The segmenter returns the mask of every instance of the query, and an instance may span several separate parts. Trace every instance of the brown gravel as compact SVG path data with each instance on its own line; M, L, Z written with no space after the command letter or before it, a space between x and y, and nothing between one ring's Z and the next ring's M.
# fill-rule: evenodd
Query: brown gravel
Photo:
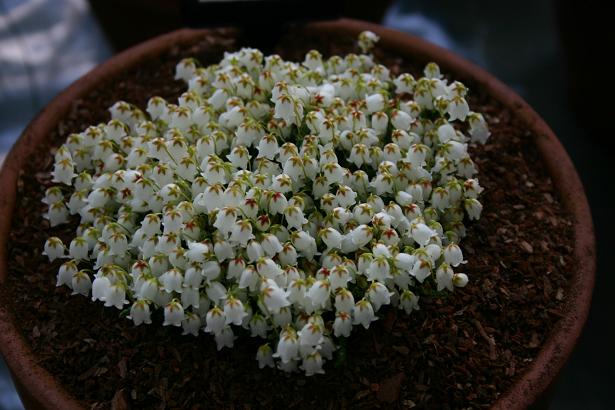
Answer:
M485 147L473 148L473 157L480 168L479 180L485 188L483 217L471 225L462 246L469 263L464 267L471 280L467 287L441 299L422 298L421 310L409 316L390 311L368 331L357 331L347 342L347 356L327 365L325 375L308 378L302 375L289 376L276 371L256 369L255 340L241 336L234 349L217 352L213 338L202 334L197 338L180 335L181 331L157 325L134 327L130 321L118 318L118 310L105 308L54 284L59 262L49 264L41 254L44 241L50 234L69 239L74 229L73 225L50 229L41 216L44 208L40 201L48 184L52 158L48 153L50 146L57 146L71 132L78 132L93 123L107 120L106 108L119 98L143 106L152 94L174 100L182 90L182 84L171 80L174 66L182 56L195 56L206 65L219 60L222 50L237 47L235 42L213 36L185 49L175 49L74 103L73 109L49 138L49 145L40 146L21 176L9 247L9 285L0 296L9 298L17 321L43 366L56 376L86 407L97 408L378 408L460 408L488 406L515 381L535 356L566 305L567 276L573 269L572 250L574 239L571 220L564 212L525 126L471 83L471 108L486 114L493 136ZM298 58L310 47L317 47L325 54L349 52L353 39L296 37L291 33L280 45L281 52L292 45L296 50L285 55ZM416 64L379 52L379 60L394 69L416 72Z

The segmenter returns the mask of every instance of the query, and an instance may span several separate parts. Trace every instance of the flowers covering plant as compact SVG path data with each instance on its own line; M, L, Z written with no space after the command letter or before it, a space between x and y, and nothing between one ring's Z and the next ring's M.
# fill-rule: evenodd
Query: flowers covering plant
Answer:
M479 219L482 207L477 198L482 190L475 176L477 170L466 149L471 141L485 142L489 133L482 115L469 111L464 84L444 80L436 63L428 64L421 79L406 73L394 76L369 53L379 37L366 31L358 39L364 54L324 57L317 51L309 51L302 63L286 61L277 55L265 56L258 50L246 48L225 55L219 64L201 68L193 58L180 61L175 76L189 84L176 105L157 97L150 98L145 112L123 101L110 107L111 121L71 135L55 153L54 183L45 196L51 226L68 222L71 214L81 218L74 239L65 246L58 237L49 237L44 250L49 259L69 258L59 269L56 284L120 310L136 325L152 323L152 315L160 308L164 326L180 326L185 334L211 333L219 349L232 346L238 332L265 339L255 355L260 367L272 366L289 372L301 368L307 376L323 372L323 362L331 359L340 339L348 337L356 326L369 327L386 304L410 313L418 308L419 296L466 286L468 276L456 271L464 262L459 242L465 234L464 218Z

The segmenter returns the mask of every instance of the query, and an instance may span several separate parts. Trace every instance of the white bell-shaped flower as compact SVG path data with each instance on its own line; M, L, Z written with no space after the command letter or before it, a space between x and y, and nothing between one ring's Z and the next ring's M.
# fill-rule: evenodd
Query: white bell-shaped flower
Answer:
M274 327L283 328L292 323L292 319L291 306L287 307L284 307L272 312L272 321Z
M393 80L394 86L395 84L396 93L399 94L412 93L414 88L415 82L416 82L413 76L407 73L403 73Z
M235 168L242 169L246 169L249 161L250 157L249 153L246 147L242 145L240 145L233 148L231 152L227 157L230 162Z
M49 206L48 212L43 215L47 220L48 218L51 228L68 222L69 218L69 211L63 201L59 201L54 203Z
M319 280L314 282L307 292L307 296L311 301L314 307L319 308L325 308L326 305L329 299L331 288L329 281L325 279L326 280Z
M270 213L275 214L279 214L283 213L288 206L288 202L284 194L280 192L272 192L270 196L269 195L268 205Z
M276 358L280 358L282 363L288 363L298 357L299 343L297 333L292 327L288 327L281 332L276 351L273 357Z
M299 342L300 346L309 346L313 347L321 344L323 340L323 330L320 324L316 323L308 323L298 332Z
M234 244L238 242L240 243L244 238L240 236L246 233L252 229L252 224L249 229L247 226L251 223L248 221L237 221L233 227L233 229L231 232L231 236L228 241L219 240L215 241L214 246L214 253L219 262L222 262L228 259L232 259L235 257L235 253ZM242 223L246 225L246 227L241 228ZM247 240L250 240L250 234L248 234Z
M54 169L51 174L52 176L52 182L62 183L66 185L72 185L72 179L78 175L74 171L75 167L75 163L69 158L64 158L57 161L54 165Z
M489 130L486 122L482 114L476 113L469 113L468 118L468 122L470 126L469 132L471 136L472 140L480 143L485 144L491 134Z
M408 131L410 129L410 125L414 122L414 119L407 113L403 111L399 110L393 110L391 114L391 124L396 128L404 131Z
M386 305L390 304L391 299L390 299L393 293L388 290L386 286L382 283L377 281L373 281L369 286L367 294L375 310L378 311L382 305Z
M72 279L74 274L78 272L77 261L71 260L66 262L61 265L58 271L56 285L57 287L65 285L72 288Z
M320 353L316 350L311 353L304 358L301 365L301 369L305 371L305 376L312 376L316 374L323 374L325 373L322 367L324 362Z
M74 273L71 280L71 287L73 290L72 295L79 294L87 297L90 291L92 286L92 282L90 277L85 271L81 270Z
M253 198L246 198L243 202L239 207L245 216L246 217L250 219L254 219L257 217L259 209L258 202Z
M407 153L406 160L410 162L414 167L422 167L429 152L429 148L422 144L413 144L410 148Z
M477 198L479 194L483 191L483 189L480 185L477 179L467 179L463 184L464 196L467 198Z
M65 247L61 239L57 237L51 237L46 240L44 247L43 254L47 256L51 262L59 258L63 258L65 254Z
M151 314L149 304L146 300L139 299L134 301L131 307L129 315L126 317L130 320L133 320L135 327L144 323L147 324L152 324L151 318Z
M230 207L224 207L218 211L215 222L214 222L213 226L218 229L221 233L226 235L230 234L236 221L238 216L238 212L236 208Z
M150 278L143 283L136 293L138 298L151 301L155 299L156 296L159 292L159 288L160 288L158 280L155 278Z
M270 258L262 257L258 259L256 266L258 273L263 277L269 279L274 279L282 274L282 270L280 266Z
M294 180L298 180L304 177L304 163L301 157L297 156L292 156L284 162L283 170L284 174L288 175Z
M253 262L257 260L265 255L264 251L260 243L255 240L250 240L252 241L249 241L246 248L246 252L248 257L248 262Z
M190 262L197 263L201 263L205 262L208 256L212 251L211 247L207 244L200 242L188 242L189 249L186 253L186 257Z
M408 290L404 290L400 296L399 308L405 310L406 314L410 314L414 310L419 310L418 302L419 300L419 296L416 296L412 291Z
M339 288L344 288L348 285L346 284L351 280L351 276L348 267L344 265L337 265L332 268L329 276L329 280L331 287L331 291L335 291Z
M230 326L224 326L220 332L214 334L215 339L218 351L222 350L225 347L232 348L234 344L234 341L236 337L233 332Z
M370 186L374 188L377 195L389 194L393 192L394 178L391 174L387 173L378 173L374 179L370 182Z
M183 330L182 335L190 334L194 336L198 336L198 333L202 323L200 316L196 313L191 312L187 312L183 321L181 325Z
M278 254L278 259L281 265L284 266L286 265L293 266L297 264L298 256L297 252L294 246L290 243L283 244L282 250Z
M410 273L413 276L421 283L430 275L432 271L432 267L430 261L423 259L417 259L415 262L413 267Z
M463 255L461 249L456 243L451 243L444 247L444 256L445 262L454 267L456 267L463 263Z
M373 308L371 304L368 300L364 298L355 304L353 311L353 325L362 325L367 330L372 322L377 320L378 318L375 316Z
M257 288L259 279L260 278L258 274L252 265L248 265L243 271L239 279L239 289L243 289L248 288L253 291Z
M284 215L289 228L294 228L298 230L302 230L303 225L308 222L300 208L296 206L288 206L284 211Z
M359 248L360 248L366 245L372 240L373 236L373 229L367 225L363 224L364 225L360 225L351 231L349 235L352 242Z
M339 164L334 162L330 162L323 165L322 169L325 178L328 184L341 183L343 182L344 174L344 168L339 165Z
M452 140L458 139L457 138L457 136L456 131L451 124L447 123L442 125L437 129L438 140L439 138L440 143L444 144Z
M208 311L206 317L205 321L206 323L205 332L213 334L219 334L226 325L226 317L224 312L219 306L215 306L210 310Z
M80 236L73 239L70 244L69 249L69 256L74 259L79 261L80 260L84 260L88 259L89 248L87 240Z
M232 296L228 296L224 303L225 325L233 324L238 326L242 324L243 318L247 316L247 312L246 312L242 302L238 299Z
M319 235L320 237L327 247L327 249L340 249L343 237L343 236L340 232L333 228L329 227L328 228L324 228L320 231Z
M259 347L257 351L256 358L258 362L259 369L263 369L264 367L268 367L275 368L273 356L273 352L269 344L264 344Z
M181 304L177 299L173 299L165 306L164 311L164 319L163 326L175 326L180 327L184 318L184 310Z
M238 280L240 277L243 271L246 267L246 263L242 256L238 256L228 262L227 271L226 275L227 279L233 279Z
M466 100L461 96L455 96L450 100L447 111L449 115L449 121L453 121L457 120L464 121L469 113L469 106Z
M261 245L263 250L268 257L273 257L279 253L283 250L283 248L279 240L275 235L271 234L264 234L262 238Z
M390 265L388 261L386 256L380 256L374 258L371 262L365 273L368 279L372 281L384 281L391 278L390 269Z
M436 271L436 276L437 290L440 291L446 288L450 291L454 290L453 289L453 277L454 273L452 269L448 263L445 262L440 265Z
M258 156L268 158L266 159L273 160L277 156L279 152L279 148L278 144L277 139L274 135L268 134L261 138L259 142L257 147L258 151Z
M410 233L412 238L420 245L426 245L435 234L436 236L436 232L423 223L416 223L412 224Z
M174 268L167 271L159 277L163 285L164 290L168 293L176 292L181 294L182 290L183 276L181 271Z
M349 337L352 330L352 317L350 312L346 311L337 311L335 319L333 325L334 337Z
M215 304L219 303L226 298L227 292L225 286L221 283L216 281L212 281L207 284L205 291L210 300Z
M272 281L268 281L266 285L261 290L263 298L263 302L269 311L273 311L290 305L286 292L280 288Z
M469 198L465 200L464 201L464 207L470 219L478 220L479 219L482 212L483 207L482 205L477 199L473 198Z
M373 129L380 135L384 135L388 129L389 119L386 113L382 112L375 112L371 118L371 124Z
M376 112L383 111L385 107L385 100L383 94L377 93L365 97L366 106L368 114L371 114Z
M268 324L266 319L259 313L255 313L250 319L248 323L248 326L251 332L251 337L259 337L265 339L267 338L267 332L272 328Z
M200 293L198 288L188 287L184 287L181 294L181 303L185 310L189 308L189 307L193 307L197 309L200 308L201 300Z
M221 184L213 184L206 188L205 192L203 194L202 199L208 212L224 207L224 196L223 194L224 190Z
M243 219L235 222L234 226L233 226L229 240L232 243L236 243L243 247L245 247L249 241L255 238L252 232L252 223L248 220ZM232 247L226 255L233 253Z
M124 305L130 303L126 298L126 289L124 284L120 283L116 283L108 287L104 295L105 307L109 307L113 306L119 309L123 309Z
M335 305L336 311L341 312L346 312L351 313L354 308L355 304L354 298L352 294L348 289L344 288L338 288L336 292Z

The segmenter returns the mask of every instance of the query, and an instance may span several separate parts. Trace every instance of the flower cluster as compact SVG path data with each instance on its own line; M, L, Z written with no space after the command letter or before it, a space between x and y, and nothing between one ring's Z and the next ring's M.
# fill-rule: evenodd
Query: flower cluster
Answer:
M265 56L258 50L246 48L225 55L219 64L201 68L193 58L178 63L175 76L189 85L176 105L156 96L150 99L145 112L123 101L110 107L111 121L71 135L55 153L54 183L44 195L51 227L68 221L72 214L81 218L74 239L66 245L56 237L48 238L44 251L50 260L67 258L58 271L57 285L123 311L135 325L152 323L152 315L160 308L164 326L180 326L185 334L210 333L220 349L232 346L238 332L265 339L256 356L260 367L276 367L289 372L301 368L307 376L323 372L323 362L331 359L340 338L348 337L356 325L368 329L384 305L393 305L409 314L418 307L419 296L465 286L469 277L455 270L465 262L458 242L465 235L464 218L479 219L482 207L477 198L482 190L475 176L476 168L466 149L471 141L485 142L490 134L482 115L469 110L464 84L445 80L436 64L428 64L421 79L406 73L395 76L368 53L379 38L373 33L362 33L358 43L365 54L325 57L311 50L301 63L286 61L277 55Z

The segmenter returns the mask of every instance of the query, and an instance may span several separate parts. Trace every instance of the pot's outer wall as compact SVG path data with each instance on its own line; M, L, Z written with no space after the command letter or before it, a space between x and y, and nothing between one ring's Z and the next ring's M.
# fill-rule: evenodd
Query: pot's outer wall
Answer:
M536 136L535 142L566 209L574 217L576 271L571 279L571 288L564 318L559 321L532 364L521 377L494 405L494 409L522 409L539 403L570 355L585 323L591 302L595 270L595 242L590 209L581 182L567 153L551 130L532 108L511 90L489 74L471 63L443 49L412 36L376 25L354 20L343 19L339 21L312 23L305 26L306 33L326 31L353 36L364 30L371 30L381 37L378 46L404 57L426 62L435 61L447 72L480 85L525 123ZM112 58L77 81L57 97L32 121L8 155L0 174L0 286L7 276L7 242L15 201L17 180L23 163L66 114L75 100L85 96L100 84L137 65L144 58L160 54L173 46L181 45L206 34L208 30L184 29L153 39ZM38 365L29 345L13 322L11 315L4 306L0 306L0 349L13 375L19 394L28 409L78 409L83 407L76 399L69 395L51 374Z

